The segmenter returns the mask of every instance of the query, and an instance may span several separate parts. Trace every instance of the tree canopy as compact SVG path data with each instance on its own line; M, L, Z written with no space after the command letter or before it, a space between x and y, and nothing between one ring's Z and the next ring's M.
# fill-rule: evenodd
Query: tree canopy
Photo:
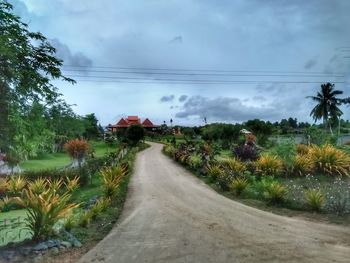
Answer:
M16 133L15 127L21 116L25 115L30 107L35 107L31 110L41 111L39 105L50 105L61 104L60 95L55 87L51 84L51 80L55 79L59 79L73 83L73 80L63 76L60 69L63 62L55 57L55 49L41 33L30 31L27 24L23 23L20 19L12 13L13 6L6 1L0 0L0 99L0 117L1 121L0 128L0 149L6 151L14 144Z
M317 103L315 107L312 110L310 114L314 119L316 121L322 119L325 127L328 125L331 131L331 125L329 121L331 119L338 119L343 113L338 106L342 105L342 99L338 98L338 94L339 95L343 94L343 91L334 89L335 84L327 83L321 85L321 89L316 96L309 96L306 98L310 98Z

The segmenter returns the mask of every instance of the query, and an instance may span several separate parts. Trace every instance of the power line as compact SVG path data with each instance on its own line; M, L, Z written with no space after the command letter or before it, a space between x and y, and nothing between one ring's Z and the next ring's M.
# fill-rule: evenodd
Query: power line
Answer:
M283 84L321 84L325 81L285 81L273 80L269 81L265 80L264 81L258 80L193 80L165 79L160 79L156 80L141 78L123 78L105 77L101 77L97 78L93 76L90 76L96 79L81 78L83 79L76 79L76 81L93 82L108 82L123 83L158 84L259 84L266 83L270 84L274 83ZM331 83L339 84L344 83L344 81L336 81ZM81 76L67 76L72 78L83 77Z
M102 70L88 70L76 69L68 70L64 69L64 71L71 72L80 72L105 73L128 74L153 75L163 75L186 76L231 76L244 77L248 76L263 77L325 77L328 75L326 74L315 75L306 73L303 73L307 75L289 74L281 74L283 73L277 74L240 74L218 73L189 73L167 72L158 72L136 71L124 71ZM343 75L331 75L331 77L335 77L340 78L345 76Z
M129 80L133 80L154 81L177 81L182 82L180 81L201 82L248 82L251 80L228 80L198 79L189 79L159 78L151 78L153 79L138 77L126 77L106 76L94 76L74 75L67 75L67 77L74 78L80 78L78 77L85 78L93 78L110 79ZM319 81L301 81L304 83L319 83ZM264 81L269 82L275 82L274 80L272 81L268 80L264 80ZM289 81L275 81L278 82L282 82L286 83ZM254 82L259 81L257 82L261 82L261 80L253 80ZM293 83L299 81L292 81ZM338 83L344 83L342 82L335 82Z
M78 68L83 69L109 69L122 70L145 71L162 71L185 72L202 72L235 73L274 73L279 74L277 73L286 74L317 74L331 76L337 74L343 74L341 73L336 73L314 72L310 72L284 71L262 70L234 70L204 69L200 69L166 68L156 68L134 67L124 67L102 66L89 66L69 65L64 65L62 69L67 70L66 68L70 68L74 69ZM90 70L86 70L84 71L88 71Z

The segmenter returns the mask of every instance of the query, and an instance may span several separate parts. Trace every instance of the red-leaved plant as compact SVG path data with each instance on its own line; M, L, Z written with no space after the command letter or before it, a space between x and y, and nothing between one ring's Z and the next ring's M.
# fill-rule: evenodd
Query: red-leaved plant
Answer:
M89 149L89 145L87 141L82 139L75 139L68 141L64 146L64 148L72 159L82 160L85 156L87 153Z

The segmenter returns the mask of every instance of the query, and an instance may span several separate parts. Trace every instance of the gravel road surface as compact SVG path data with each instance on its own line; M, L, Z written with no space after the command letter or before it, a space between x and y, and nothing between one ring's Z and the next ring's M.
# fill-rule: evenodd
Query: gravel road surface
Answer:
M197 178L162 154L162 144L150 143L151 147L138 154L135 165L135 170L130 182L127 200L121 217L118 223L106 238L80 259L80 263L95 262L116 262L120 263L145 262L153 263L160 262L297 262L350 262L350 227L345 227L311 222L277 215L246 206L228 199L218 194Z

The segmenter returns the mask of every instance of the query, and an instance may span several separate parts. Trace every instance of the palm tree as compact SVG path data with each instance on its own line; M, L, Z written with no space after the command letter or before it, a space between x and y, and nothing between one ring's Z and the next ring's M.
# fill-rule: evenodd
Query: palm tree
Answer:
M318 92L316 96L309 96L306 98L310 98L314 101L318 103L312 110L310 114L313 118L316 121L323 118L323 122L325 129L329 124L330 132L333 134L330 122L328 121L331 119L338 119L343 113L338 106L341 105L342 101L341 99L337 98L337 95L343 94L343 91L338 90L334 90L334 84L328 83L321 85L321 91Z

